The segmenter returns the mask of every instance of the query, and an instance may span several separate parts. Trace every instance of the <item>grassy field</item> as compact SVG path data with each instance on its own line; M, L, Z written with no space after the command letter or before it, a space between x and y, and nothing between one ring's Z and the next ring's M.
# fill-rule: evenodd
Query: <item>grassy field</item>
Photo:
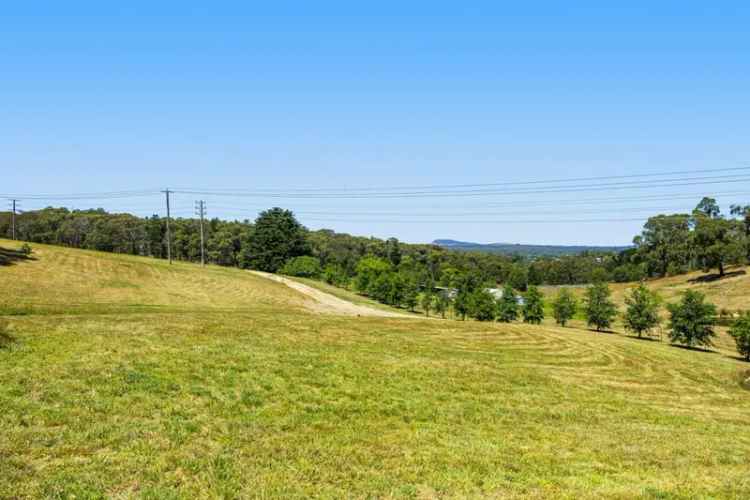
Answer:
M583 329L429 320L323 316L305 312L304 298L288 288L240 270L199 266L35 245L35 259L0 268L0 315L10 326L0 349L0 498L124 498L349 497L728 498L750 497L750 394L738 382L750 366L722 352L692 351L612 334L596 334Z

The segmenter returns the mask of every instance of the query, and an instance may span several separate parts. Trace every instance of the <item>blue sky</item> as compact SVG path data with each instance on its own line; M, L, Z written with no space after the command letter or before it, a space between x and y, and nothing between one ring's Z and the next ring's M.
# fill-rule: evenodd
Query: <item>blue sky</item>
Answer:
M475 2L466 7L456 2L379 2L367 7L354 2L157 2L129 2L123 6L76 2L20 2L4 6L0 22L0 163L4 172L0 193L26 195L174 188L251 190L322 189L495 183L747 167L750 106L750 5L744 2L633 2L613 7L604 2ZM305 199L176 194L176 215L189 215L195 198L206 198L210 216L252 219L257 208L279 205L295 209L305 225L411 241L429 241L436 238L537 243L628 244L649 212L689 210L703 194L716 194L721 205L750 201L750 181L740 177L731 182L664 188L609 188L580 193L424 198ZM162 199L158 195L116 200L22 200L25 209L46 205L98 206L142 214L163 213ZM602 222L569 222L595 218Z

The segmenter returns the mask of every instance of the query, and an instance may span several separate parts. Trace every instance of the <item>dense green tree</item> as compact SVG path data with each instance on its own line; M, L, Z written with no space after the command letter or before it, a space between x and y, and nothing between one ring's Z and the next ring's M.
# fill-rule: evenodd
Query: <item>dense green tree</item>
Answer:
M475 319L481 321L490 321L494 320L496 311L496 303L494 297L485 289L480 288L472 292L469 301L469 315Z
M625 327L628 330L636 333L640 339L644 332L649 332L659 324L659 301L658 297L655 293L648 289L645 284L641 283L638 287L633 289L625 298L625 302L627 307L623 319Z
M565 327L568 321L573 318L577 310L578 305L575 297L568 288L562 288L552 303L553 309L553 314L557 324Z
M606 283L598 283L587 288L584 303L584 313L586 317L588 326L593 326L598 332L609 328L617 313L616 306L610 299L611 291Z
M253 237L249 243L249 254L248 263L252 268L269 272L276 272L288 259L310 253L310 248L306 239L306 230L296 219L291 211L278 208L273 208L260 213L255 222Z
M637 257L646 264L649 275L665 276L669 273L670 269L674 272L681 272L687 268L690 261L691 247L690 224L690 216L686 214L676 214L672 215L659 215L648 219L641 234L633 240L637 248Z
M355 286L357 290L364 294L368 294L379 275L391 272L391 264L387 261L379 257L368 256L360 260L356 267Z
M735 220L725 219L721 216L719 208L714 199L705 197L693 212L692 223L694 227L692 235L694 252L697 260L705 271L715 268L719 271L719 275L724 277L726 264L739 263L746 255L744 232L741 223Z
M750 361L750 311L745 311L739 318L735 320L729 331L730 335L734 338L738 352L748 361Z
M524 304L522 310L523 320L525 323L536 324L540 324L544 318L544 304L543 297L539 290L536 286L529 286L527 291L524 296Z
M418 300L418 288L415 282L411 280L407 280L404 287L403 304L408 310L413 312L417 304Z
M506 323L514 321L518 319L519 311L518 312L519 307L515 291L509 283L505 284L502 295L497 301L497 320Z
M398 266L400 263L402 257L402 253L399 241L395 238L389 238L386 242L386 258L390 261L393 266Z
M528 284L536 286L544 284L545 277L541 266L533 261L528 267L527 280Z
M515 289L522 291L526 291L528 284L528 273L527 269L523 266L519 264L512 265L512 267L508 276L507 282Z
M714 327L717 321L716 308L713 304L705 303L705 296L700 292L689 290L684 293L681 302L667 305L670 315L670 339L672 343L677 343L692 347L697 345L704 346L712 346L712 339L715 335Z

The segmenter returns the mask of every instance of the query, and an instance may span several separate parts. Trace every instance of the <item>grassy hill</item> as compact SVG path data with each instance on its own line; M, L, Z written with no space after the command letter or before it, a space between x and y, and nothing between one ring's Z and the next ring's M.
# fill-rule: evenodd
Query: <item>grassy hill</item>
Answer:
M236 269L209 267L34 245L34 259L0 267L0 318L10 324L0 350L0 498L160 498L381 496L423 498L469 496L572 498L620 497L682 498L707 497L742 498L750 496L750 432L750 394L738 382L749 366L722 352L704 353L580 329L430 320L325 316L308 312L304 297L283 286Z

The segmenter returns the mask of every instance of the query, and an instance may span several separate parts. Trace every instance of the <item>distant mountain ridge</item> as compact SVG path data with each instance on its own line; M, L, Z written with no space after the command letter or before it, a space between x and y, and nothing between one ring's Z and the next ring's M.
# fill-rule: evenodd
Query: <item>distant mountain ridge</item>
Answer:
M496 243L484 244L446 239L437 239L431 243L447 249L466 251L473 251L511 255L517 254L531 257L573 255L586 251L599 252L619 252L632 247L628 246L597 246L575 245L536 245L504 243Z

